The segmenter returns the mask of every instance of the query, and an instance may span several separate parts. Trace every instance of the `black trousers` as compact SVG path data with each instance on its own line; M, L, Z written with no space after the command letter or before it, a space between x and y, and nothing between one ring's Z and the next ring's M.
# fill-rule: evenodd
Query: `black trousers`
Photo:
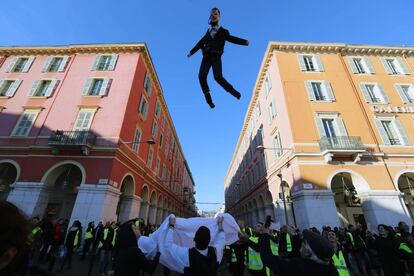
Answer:
M202 90L204 94L210 92L210 90L207 81L207 77L210 69L212 66L214 78L227 92L231 93L236 91L230 83L223 77L222 72L222 66L221 55L217 54L204 54L200 67L199 74L199 79Z

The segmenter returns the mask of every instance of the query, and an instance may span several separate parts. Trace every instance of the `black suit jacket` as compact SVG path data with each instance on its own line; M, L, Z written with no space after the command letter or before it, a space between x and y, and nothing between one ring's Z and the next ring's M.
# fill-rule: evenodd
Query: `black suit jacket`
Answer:
M220 27L213 38L212 38L208 29L206 33L189 53L192 55L195 53L200 49L201 49L204 55L212 53L222 55L224 51L224 46L226 41L236 44L243 45L247 45L248 41L231 35L227 29Z

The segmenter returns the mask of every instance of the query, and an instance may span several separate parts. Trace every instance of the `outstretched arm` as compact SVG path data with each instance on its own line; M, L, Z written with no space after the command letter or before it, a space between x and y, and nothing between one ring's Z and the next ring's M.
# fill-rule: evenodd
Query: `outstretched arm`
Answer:
M203 38L194 46L195 47L191 49L187 56L189 57L194 54L200 49L201 49L203 42Z
M239 38L235 36L230 35L230 33L228 33L228 35L226 39L229 42L240 45L245 45L245 46L249 45L249 41L241 38Z
M219 232L216 236L212 243L212 246L216 249L216 253L217 261L220 262L222 258L225 245L225 234L223 230L223 223L224 217L218 217L217 219Z
M174 262L179 266L183 272L184 268L189 266L189 259L188 248L182 247L177 245L173 243L173 236L175 224L175 216L171 216L169 220L169 227L165 240L165 249L169 252L171 257L172 257Z

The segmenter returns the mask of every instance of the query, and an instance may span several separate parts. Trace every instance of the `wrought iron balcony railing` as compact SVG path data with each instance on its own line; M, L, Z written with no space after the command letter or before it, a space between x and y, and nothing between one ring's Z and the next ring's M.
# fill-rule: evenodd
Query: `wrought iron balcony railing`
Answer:
M328 137L324 136L319 140L319 144L321 151L330 150L356 150L360 151L365 150L364 146L359 136L344 136Z
M94 145L96 140L96 135L95 135L89 131L62 131L58 130L52 132L49 138L48 143L50 146L86 146L90 147Z

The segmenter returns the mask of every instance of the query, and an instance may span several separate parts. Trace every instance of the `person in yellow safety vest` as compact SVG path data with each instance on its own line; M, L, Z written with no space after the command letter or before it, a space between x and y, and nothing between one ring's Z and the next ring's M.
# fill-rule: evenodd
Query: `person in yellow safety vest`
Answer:
M280 228L279 243L279 255L282 257L286 257L290 258L293 257L297 257L300 255L299 254L298 250L294 250L294 245L293 243L291 234L288 233L287 229L288 225L285 225Z
M278 256L279 254L279 241L278 236L276 231L272 232L274 233L270 233L270 242L271 250L273 255Z
M32 219L32 223L33 227L31 231L28 236L27 241L28 244L31 245L39 238L42 233L42 230L39 224L40 224L40 220L39 217L35 217Z
M248 237L246 236L244 237L246 241L248 247L247 252L247 258L246 262L248 270L250 274L250 275L259 276L269 276L270 274L270 270L264 266L261 260L260 254L259 239L257 235L262 231L263 225L262 223L257 223L259 224L255 225L254 232L254 236Z
M89 222L85 232L84 239L84 244L83 248L82 259L85 259L87 253L89 253L90 247L94 240L95 235L95 231L94 222L92 221L93 222Z
M243 276L245 268L245 262L247 251L247 244L245 244L240 238L240 240L234 243L229 246L226 246L227 256L227 261L229 264L229 270L232 274L234 276Z
M102 274L107 274L108 272L108 266L110 262L111 252L113 248L114 229L116 228L116 223L114 222L110 222L112 223L107 222L104 229L102 230L101 235L99 238L98 248L99 254L99 273Z
M66 238L65 245L67 251L66 255L63 260L60 270L62 271L63 270L66 263L67 261L68 263L68 268L69 270L71 266L71 262L73 251L74 249L80 246L80 242L82 230L82 227L80 221L76 220L73 223L71 228L70 228Z
M331 230L327 232L327 238L329 242L330 242L334 249L334 253L332 257L333 264L337 270L339 275L340 276L350 276L350 269L351 267L346 253L344 249L339 242L339 240L335 232Z
M398 255L402 262L403 268L406 276L409 276L414 275L414 244L413 237L411 234L402 232L402 236L405 236L399 245Z

